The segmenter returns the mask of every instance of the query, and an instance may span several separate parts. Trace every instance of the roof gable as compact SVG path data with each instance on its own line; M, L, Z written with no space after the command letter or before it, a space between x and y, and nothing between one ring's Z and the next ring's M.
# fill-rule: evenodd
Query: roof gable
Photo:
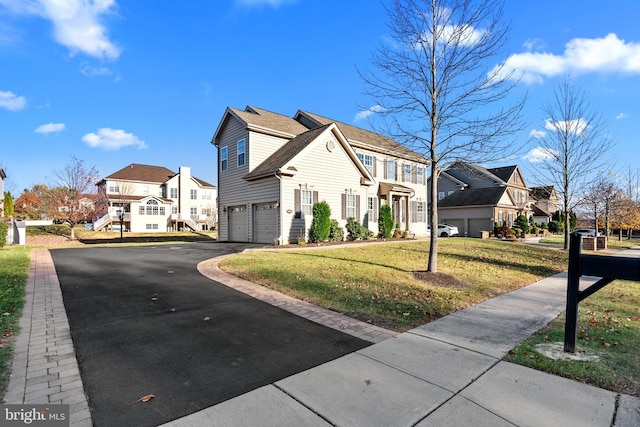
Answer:
M351 144L365 148L374 149L377 151L390 153L416 161L427 163L426 159L413 151L402 145L392 139L380 134L354 126L309 112L300 110L296 114L294 118L299 121L311 122L320 125L325 125L329 123L336 123L347 139Z
M280 174L285 174L288 172L281 170L306 148L315 141L323 134L328 131L332 132L338 141L343 145L349 156L360 172L366 179L371 180L372 178L364 167L357 159L357 157L349 145L348 142L335 123L331 123L309 130L299 135L292 139L275 152L243 178L247 180L253 180L275 175Z

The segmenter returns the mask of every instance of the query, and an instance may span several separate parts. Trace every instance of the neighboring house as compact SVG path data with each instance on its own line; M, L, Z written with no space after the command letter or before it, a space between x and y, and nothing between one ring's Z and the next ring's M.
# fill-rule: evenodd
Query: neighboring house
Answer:
M530 189L530 197L535 200L534 211L533 215L535 223L550 223L552 215L560 209L560 203L554 186L543 186L541 187L535 187Z
M396 222L403 229L418 235L427 234L426 173L427 160L392 140L372 132L301 110L291 117L248 106L244 111L227 107L211 141L218 148L219 221L218 240L279 244L287 244L306 239L311 222L313 203L326 200L331 209L331 217L344 227L348 218L352 217L377 234L379 207L384 204L390 205Z
M488 169L474 164L461 161L456 161L446 170L441 173L438 182L438 219L440 223L445 223L457 226L461 236L480 237L481 231L491 231L496 224L512 226L518 216L524 215L528 218L533 215L532 205L534 201L529 195L530 191L525 182L518 166L511 166Z
M0 166L0 197L1 195L0 199L0 217L4 217L4 194L5 196L4 187L4 181L7 177L3 169Z
M103 210L103 214L94 224L94 229L99 230L108 229L113 230L120 226L120 220L127 231L140 232L160 232L184 230L207 230L216 220L216 204L217 190L215 186L192 176L189 167L181 166L178 174L164 167L135 164L130 165L102 179L98 184L98 191L107 206Z

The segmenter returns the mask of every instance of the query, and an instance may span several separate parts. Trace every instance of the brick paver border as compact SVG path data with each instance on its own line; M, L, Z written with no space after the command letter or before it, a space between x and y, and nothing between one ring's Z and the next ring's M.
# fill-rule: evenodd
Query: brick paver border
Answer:
M70 404L70 425L74 427L92 426L91 415L84 390L74 349L59 282L50 252L46 249L33 249L25 291L25 303L19 324L20 330L14 343L12 372L7 392L4 397L4 404Z
M233 255L228 255L202 261L197 267L199 272L209 278L272 305L299 316L370 342L377 343L395 337L398 333L357 320L341 314L286 295L279 292L223 272L218 266L219 262Z

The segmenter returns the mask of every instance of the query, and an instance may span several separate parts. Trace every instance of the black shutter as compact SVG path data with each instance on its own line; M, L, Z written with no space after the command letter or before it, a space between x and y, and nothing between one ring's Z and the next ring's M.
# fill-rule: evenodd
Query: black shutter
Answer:
M295 206L294 210L295 210L294 218L300 218L302 217L301 212L301 193L300 189L295 189L294 192L294 200Z

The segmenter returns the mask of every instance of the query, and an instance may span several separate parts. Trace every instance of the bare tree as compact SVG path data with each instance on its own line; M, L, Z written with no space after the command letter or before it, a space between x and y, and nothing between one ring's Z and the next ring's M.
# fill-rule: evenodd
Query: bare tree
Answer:
M621 205L621 201L624 197L622 191L615 181L609 177L600 177L589 186L586 194L583 200L583 204L587 207L594 220L594 228L597 232L600 223L599 219L602 219L605 236L609 235L611 221L619 215L619 208Z
M510 80L511 75L496 64L495 58L504 52L509 27L501 25L503 4L502 0L393 0L387 8L391 42L380 46L371 57L375 72L359 72L366 86L365 93L378 103L371 111L379 112L390 136L425 157L430 163L431 179L430 190L429 219L432 227L428 271L437 272L437 258L438 242L435 231L438 221L437 183L441 172L453 161L460 159L472 162L496 161L514 152L517 145L503 139L522 128L521 113L524 97L510 106L497 103L505 100L517 82Z
M539 148L548 158L540 164L539 169L548 181L553 183L558 189L558 193L563 204L562 208L564 215L564 249L568 249L570 228L568 220L569 214L581 203L584 191L597 176L605 162L605 156L613 143L604 133L605 127L600 115L591 110L586 93L580 88L573 84L569 77L565 77L555 90L552 102L543 106L542 110L547 117L545 121L546 133L538 137Z
M71 226L71 239L75 239L74 227L80 220L85 219L91 215L91 210L94 209L96 184L99 178L98 170L95 167L87 168L82 160L72 157L71 162L64 166L64 168L54 173L57 179L57 186L50 190L47 204L48 209L52 216L61 218Z

